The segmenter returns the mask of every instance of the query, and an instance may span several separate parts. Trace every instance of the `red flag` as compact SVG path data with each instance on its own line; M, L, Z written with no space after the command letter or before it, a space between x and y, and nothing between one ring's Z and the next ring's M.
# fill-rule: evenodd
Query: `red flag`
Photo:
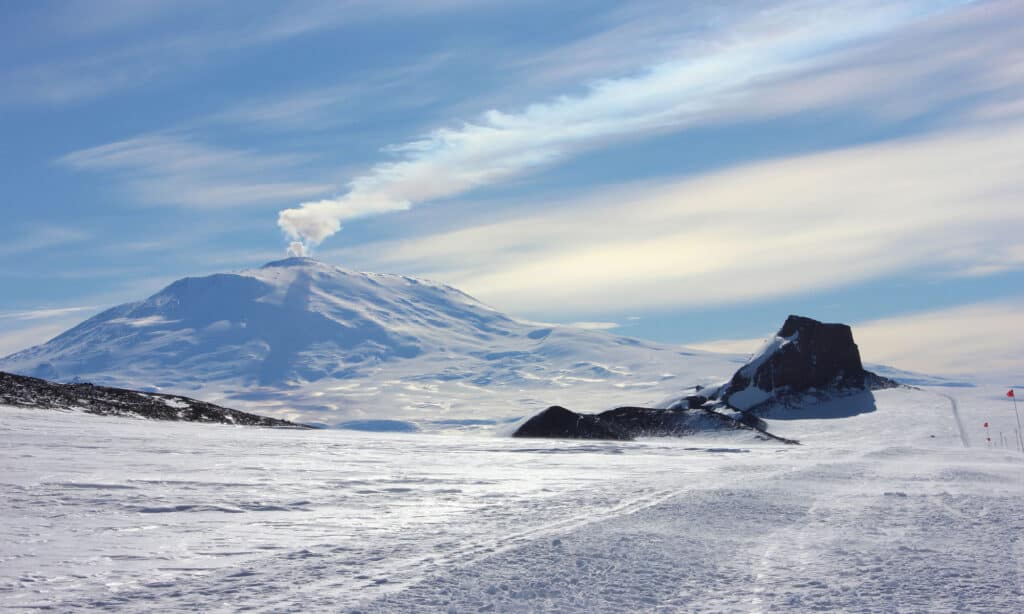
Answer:
M988 422L984 422L984 423L983 427L987 429L989 426Z
M1015 398L1014 390L1012 389L1010 389L1006 394L1006 396L1011 398Z

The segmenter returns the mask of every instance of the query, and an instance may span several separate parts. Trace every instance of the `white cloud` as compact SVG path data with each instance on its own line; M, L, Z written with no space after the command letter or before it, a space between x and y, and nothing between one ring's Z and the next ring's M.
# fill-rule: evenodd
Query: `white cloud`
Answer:
M564 158L576 151L601 145L610 140L672 130L727 114L722 109L749 108L755 101L750 95L768 82L821 65L835 49L907 26L926 16L941 12L947 3L867 3L821 5L811 12L799 3L761 12L728 33L732 38L709 44L703 52L651 66L638 76L599 81L581 96L565 96L512 114L491 110L474 123L436 130L422 139L391 148L399 160L380 164L350 182L347 193L337 198L307 202L280 212L279 225L290 238L315 245L338 231L346 220L404 210L418 203L452 196L508 179ZM803 107L799 101L788 101L791 106Z
M452 53L443 52L418 58L414 61L397 66L369 66L356 73L346 75L342 84L302 90L279 95L263 96L236 101L223 110L204 118L209 121L266 129L296 130L301 129L320 131L360 122L367 112L379 113L383 111L406 110L434 101L437 94L427 93L424 79L452 59Z
M838 51L824 63L811 64L799 73L763 83L757 95L755 106L721 109L721 117L770 117L790 113L795 109L808 110L834 108L855 109L864 114L890 119L904 119L958 104L965 115L981 115L974 107L1002 107L1019 99L1024 85L1024 53L1019 44L1018 24L1024 19L1024 6L1017 2L997 1L981 3L937 16L901 31L898 37L887 37Z
M54 323L30 327L20 327L13 329L0 329L0 357L5 357L16 352L45 342L66 330L67 325Z
M70 153L58 159L57 163L81 171L114 173L120 178L129 197L147 204L164 204L211 208L277 202L329 192L333 187L323 183L265 180L292 174L304 158L291 155L274 155L204 145L182 136L154 134L141 136ZM253 182L254 175L264 180Z
M726 25L734 21L734 15L750 8L734 3L681 3L676 0L644 0L640 2L619 2L607 12L595 14L577 27L590 27L591 31L567 42L526 54L517 54L504 63L503 70L519 72L514 82L516 88L521 88L524 82L535 84L565 84L573 86L595 80L626 76L649 67L653 62L682 57L687 54L700 54L707 41Z
M969 376L984 379L1018 377L1022 366L1021 351L1021 335L1024 330L1024 296L1015 299L980 303L877 320L853 325L854 334L865 361L889 365L904 369L938 375Z
M959 275L983 265L1021 266L1016 238L1024 234L1024 174L1020 173L1024 123L899 141L749 165L689 180L606 189L566 202L547 202L544 210L492 223L483 223L437 234L325 252L321 255L357 267L415 272L453 284L508 312L583 315L642 309L692 307L741 302L841 286L882 276L921 270Z
M89 233L80 229L70 227L42 225L24 232L13 233L17 238L0 243L0 256L25 253L84 241L92 237Z
M76 307L71 307L8 312L0 312L0 320L16 320L21 321L30 320L49 319L66 316L70 314L96 310L97 306L78 306Z
M0 357L43 343L65 331L98 310L96 306L69 307L0 313Z
M686 343L687 347L694 349L712 352L745 355L749 356L765 343L766 338L748 338L746 339L727 339L704 341L696 343Z
M619 328L621 325L615 322L589 321L581 321L568 324L568 326L590 330L609 330Z
M336 87L320 88L280 97L245 100L235 103L226 109L212 116L212 120L245 125L271 125L292 128L304 125L314 125L322 127L325 122L329 122L328 112L338 113L340 107L360 93L360 88L353 86L340 86Z
M136 318L119 318L108 320L112 324L119 324L135 328L142 328L176 323L180 320L169 320L160 315L151 316Z

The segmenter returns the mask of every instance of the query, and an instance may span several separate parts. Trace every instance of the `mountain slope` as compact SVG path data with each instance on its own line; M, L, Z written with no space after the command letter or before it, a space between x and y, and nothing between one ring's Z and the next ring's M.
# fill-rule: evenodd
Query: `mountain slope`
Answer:
M245 383L275 385L341 375L365 365L397 358L410 358L441 347L439 330L455 339L469 336L480 341L507 334L510 321L453 289L399 276L351 273L308 259L290 259L269 264L258 270L179 280L145 301L118 306L98 315L41 346L8 357L3 364L31 370L36 375L63 378L112 373L114 377L165 370L176 375L172 380L180 384L240 376Z
M144 301L113 307L45 343L0 360L0 370L62 381L85 381L132 388L179 393L299 421L332 424L360 418L393 418L441 428L463 428L525 416L554 403L587 407L653 403L673 394L683 385L712 383L734 369L735 358L635 340L602 332L520 321L500 313L452 287L405 276L348 271L307 258L289 258L252 270L178 280Z

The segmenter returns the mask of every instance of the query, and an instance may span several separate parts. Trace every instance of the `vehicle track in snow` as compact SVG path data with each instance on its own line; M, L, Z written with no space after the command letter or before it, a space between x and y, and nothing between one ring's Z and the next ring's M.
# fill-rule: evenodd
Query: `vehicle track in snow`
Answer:
M937 393L936 394L945 398L950 402L952 413L956 423L959 434L963 447L967 448L970 447L968 440L959 411L958 401L953 396L943 393Z

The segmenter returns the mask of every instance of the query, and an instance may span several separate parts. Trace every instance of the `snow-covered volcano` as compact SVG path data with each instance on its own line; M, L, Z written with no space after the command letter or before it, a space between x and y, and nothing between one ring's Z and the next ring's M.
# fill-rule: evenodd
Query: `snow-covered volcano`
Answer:
M244 384L282 386L329 377L347 377L366 367L399 358L412 358L452 346L493 343L496 338L513 335L518 325L455 289L406 277L348 272L305 257L269 263L258 270L179 280L142 302L125 304L103 312L45 344L11 356L3 363L43 377L62 379L77 377L151 378L150 384L181 386L237 378Z
M0 359L0 370L64 381L75 380L179 393L311 422L335 424L351 420L384 418L447 426L525 416L556 402L597 408L626 403L652 403L677 393L680 386L717 381L735 369L734 358L645 342L601 332L526 322L506 316L452 287L406 276L352 272L308 258L289 258L247 271L178 280L144 301L114 306L46 343Z

